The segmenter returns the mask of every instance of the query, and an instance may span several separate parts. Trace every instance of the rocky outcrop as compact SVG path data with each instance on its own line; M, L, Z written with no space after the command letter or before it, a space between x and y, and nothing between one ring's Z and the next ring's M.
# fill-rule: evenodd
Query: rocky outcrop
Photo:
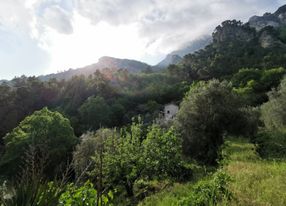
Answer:
M185 55L193 53L199 50L204 48L208 45L212 43L212 37L209 35L205 35L201 37L192 41L186 43L181 47L179 49L172 52L166 56L163 60L153 67L154 70L157 70L165 68L172 64L176 64L180 63Z
M236 40L234 41L239 41L248 42L252 40L255 36L255 31L246 25L243 25L242 22L234 20L227 20L217 27L216 28L213 34L213 42L215 43L226 42Z
M275 39L273 38L271 34L270 35L267 31L263 31L265 32L262 32L259 38L259 42L262 48L268 48L272 47L275 43Z
M249 19L249 26L256 29L258 31L259 31L268 26L271 26L275 28L278 27L282 26L286 26L286 5L285 5L281 7L273 14L269 13L266 13L262 16L254 16Z
M212 43L212 36L210 35L205 35L192 41L186 43L181 47L177 50L174 51L170 54L175 55L177 55L181 57L184 57L185 55L193 53L199 50L204 48L208 45Z

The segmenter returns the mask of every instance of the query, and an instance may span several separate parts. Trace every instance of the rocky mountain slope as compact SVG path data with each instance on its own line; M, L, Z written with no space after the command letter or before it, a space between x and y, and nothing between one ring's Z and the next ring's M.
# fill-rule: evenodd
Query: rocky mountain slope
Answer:
M259 31L265 27L270 26L274 27L275 28L283 26L286 26L286 5L285 5L281 7L274 13L266 13L262 16L254 16L249 19L249 23L250 27L254 28L258 31Z
M194 52L204 48L206 46L212 42L212 38L210 35L206 35L194 40L187 43L183 46L177 50L174 51L169 54L160 62L155 66L153 67L157 69L162 69L167 67L172 64L176 64L182 61L182 58L186 55Z

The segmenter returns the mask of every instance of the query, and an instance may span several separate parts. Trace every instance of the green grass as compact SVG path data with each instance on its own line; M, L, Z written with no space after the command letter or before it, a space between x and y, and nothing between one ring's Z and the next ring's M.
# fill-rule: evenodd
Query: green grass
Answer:
M233 193L234 199L228 202L221 203L221 205L238 206L286 206L286 160L277 161L271 160L265 160L259 157L255 150L255 146L246 139L238 138L232 138L227 140L223 152L224 160L222 161L223 167L222 169L230 176L232 180L229 185L229 189ZM183 198L188 197L191 193L195 184L200 180L196 177L197 181L181 184L178 183L162 191L147 198L138 205L140 206L174 206Z
M270 205L277 206L286 206L286 160L277 162L269 160L263 160L256 154L254 146L244 139L232 139L227 141L227 146L225 150L228 155L228 164L224 168L233 180L230 185L230 189L234 194L236 201L234 201L229 205L254 206L266 206Z
M171 187L152 196L145 198L145 200L143 202L139 203L139 206L170 206L174 205L183 197L188 197L189 193L190 194L192 187L192 183L182 184L176 183Z

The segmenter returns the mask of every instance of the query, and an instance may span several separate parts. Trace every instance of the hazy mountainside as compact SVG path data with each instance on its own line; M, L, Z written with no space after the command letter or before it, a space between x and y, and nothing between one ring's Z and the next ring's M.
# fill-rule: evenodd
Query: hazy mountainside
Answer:
M167 67L172 64L177 64L182 61L183 58L180 56L176 54L168 54L163 60L153 67L155 70L158 69L162 69Z
M186 55L194 52L204 48L204 47L208 45L212 42L212 37L209 35L205 35L207 36L201 36L203 37L194 40L187 43L183 46L177 50L174 51L169 54L160 62L155 66L153 67L159 69L165 68L172 64L176 64L182 61L183 57Z
M127 59L121 59L107 56L101 57L97 63L82 68L74 69L70 69L70 70L54 74L44 75L38 77L42 80L46 80L54 78L59 79L69 79L77 75L85 75L87 76L94 73L97 70L103 71L107 68L111 71L115 71L121 69L125 69L129 72L138 72L150 69L151 68L155 70L167 68L170 64L177 64L182 61L182 57L187 54L192 53L198 50L203 48L211 42L211 36L204 36L200 38L190 42L181 48L167 55L166 58L153 67L145 63L139 61Z
M220 78L235 74L239 69L246 68L266 69L278 67L286 67L286 58L285 54L286 50L286 28L284 22L286 22L286 12L285 5L277 10L274 14L267 14L266 16L273 19L277 22L279 21L275 27L265 24L257 30L255 25L267 17L259 17L251 18L250 21L244 24L240 21L234 20L230 20L224 21L221 25L217 26L212 35L213 39L213 43L210 44L203 49L191 54L185 56L182 62L182 67L180 71L184 71L186 76L193 78L203 79ZM256 19L256 24L255 23L253 19Z
M286 5L285 5L281 7L273 14L269 13L266 13L262 16L254 16L249 19L249 25L254 28L258 31L259 31L265 27L267 26L271 26L275 28L283 26L286 26Z
M83 75L87 76L92 74L98 70L102 71L103 70L107 68L114 71L121 69L125 69L129 72L138 72L146 70L150 68L150 65L147 64L139 61L126 59L121 59L112 57L104 56L105 57L101 57L97 63L81 68L75 69L70 69L70 70L54 74L45 75L38 77L42 80L46 80L54 78L59 79L64 79L66 80L71 78L74 76L79 75Z
M212 43L212 39L211 35L206 35L194 40L187 43L182 47L175 51L171 52L171 55L177 55L183 57L188 54L193 53L198 50L203 49L203 48L211 43Z

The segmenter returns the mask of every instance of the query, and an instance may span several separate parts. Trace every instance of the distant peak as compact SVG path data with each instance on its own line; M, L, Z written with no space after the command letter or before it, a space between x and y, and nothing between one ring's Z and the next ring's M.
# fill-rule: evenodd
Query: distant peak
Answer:
M278 15L282 13L286 13L286 5L284 5L282 6L273 14Z

